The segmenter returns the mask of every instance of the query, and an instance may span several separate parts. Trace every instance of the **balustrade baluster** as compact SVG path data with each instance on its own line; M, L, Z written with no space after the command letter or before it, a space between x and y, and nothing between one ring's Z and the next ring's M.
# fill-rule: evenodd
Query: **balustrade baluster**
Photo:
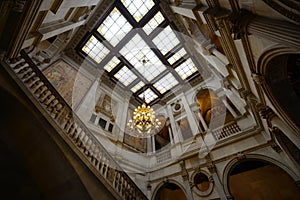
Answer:
M41 80L39 80L35 82L30 88L33 94L34 94L37 89L44 84Z
M4 68L11 73L15 73L16 80L17 84L25 86L36 98L30 99L39 103L46 112L42 112L42 115L49 114L52 118L63 130L68 137L62 137L66 140L69 140L75 144L80 151L76 151L76 154L80 152L88 157L89 167L95 167L113 188L125 199L147 199L144 195L127 175L127 174L120 170L118 165L94 136L85 126L75 114L73 116L73 111L51 84L37 66L30 58L25 51L21 51L21 56L18 57L9 61L9 67ZM234 130L237 127L233 126Z
M31 70L26 73L24 73L24 75L20 78L25 81L25 80L34 74L34 73L35 72L30 69Z
M118 186L118 178L119 174L117 170L116 170L114 174L114 178L113 182L112 186L113 185L116 190Z
M43 92L47 90L47 87L44 85L42 85L42 86L38 88L35 92L36 97L39 98Z
M64 128L65 131L67 132L70 127L70 126L73 122L74 120L72 116L68 115L67 118Z
M58 103L60 102L55 98L51 101L50 102L48 106L47 105L47 110L51 112L52 111L54 106Z
M88 137L85 143L85 152L86 156L90 157L91 155L91 148L93 143L91 139Z
M42 93L41 94L39 97L39 101L44 104L46 100L47 96L48 98L51 93L50 90L47 89Z
M25 66L27 67L24 67L16 73L19 75L17 76L22 77L22 75L23 75L31 69L29 66Z
M35 75L31 77L25 81L24 81L27 86L30 87L31 87L32 84L35 83L38 79L39 81L39 77L37 75L36 77L36 73Z
M21 68L26 64L28 64L24 61L22 62L21 62L13 67L14 70L17 70Z
M66 107L67 106L63 106L63 107L59 113L58 114L56 118L58 123L62 128L64 124L67 120L68 113L69 113Z
M56 119L58 114L59 114L59 111L60 113L63 107L64 106L60 103L59 103L54 106L52 112L51 110L51 114L52 114L54 119Z

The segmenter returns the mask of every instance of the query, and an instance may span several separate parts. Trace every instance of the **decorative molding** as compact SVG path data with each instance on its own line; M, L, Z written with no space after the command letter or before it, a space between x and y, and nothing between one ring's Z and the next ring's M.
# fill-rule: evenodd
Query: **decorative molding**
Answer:
M280 1L276 0L263 0L265 3L278 12L282 15L299 24L300 22L300 13L299 15L300 6L299 2L298 2L291 0Z
M300 47L300 35L296 33L300 33L300 26L298 26L294 24L287 21L277 20L264 17L256 16L253 20L249 21L247 28L248 33L270 40L283 45L298 49L299 51Z
M258 84L259 85L265 84L265 79L263 75L256 73L252 73L251 75L254 82Z
M271 140L270 145L275 152L279 153L283 152L282 151L281 147L277 144L275 143L277 142L272 141Z
M236 159L239 161L246 159L246 155L242 152L238 152L236 155Z

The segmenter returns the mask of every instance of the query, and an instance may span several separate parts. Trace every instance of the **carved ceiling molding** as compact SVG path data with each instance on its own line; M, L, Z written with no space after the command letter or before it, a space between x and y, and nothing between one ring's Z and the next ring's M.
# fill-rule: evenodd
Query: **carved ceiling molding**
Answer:
M300 24L300 11L299 13L300 7L300 3L295 1L296 0L287 0L283 1L275 0L263 0L265 3L278 12L284 16L295 22L297 22L297 24Z

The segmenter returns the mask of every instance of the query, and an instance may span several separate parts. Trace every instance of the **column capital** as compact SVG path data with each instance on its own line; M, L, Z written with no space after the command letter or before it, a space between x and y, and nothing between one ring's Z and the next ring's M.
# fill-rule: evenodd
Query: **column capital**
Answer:
M275 141L271 141L270 144L270 145L275 152L279 153L283 152L282 151L281 147L277 144L276 145Z
M204 14L206 14L212 17L217 20L224 19L224 18L228 18L230 16L231 12L232 11L219 7L211 7L204 11Z
M258 112L261 118L264 119L269 120L275 116L276 116L276 115L273 110L269 107L262 104L258 104L256 107L256 109Z
M261 85L265 83L265 77L263 75L256 73L252 73L251 75L254 82L258 84L259 85Z
M243 9L242 9L238 12L233 14L230 21L231 21L232 25L233 25L232 30L233 35L234 33L234 39L240 39L243 34L247 34L247 27L249 23L255 16L254 14L247 10Z

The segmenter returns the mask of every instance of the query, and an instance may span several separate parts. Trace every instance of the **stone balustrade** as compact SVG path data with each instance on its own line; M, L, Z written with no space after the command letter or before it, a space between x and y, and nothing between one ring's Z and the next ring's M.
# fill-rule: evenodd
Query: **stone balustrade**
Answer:
M148 199L144 194L136 185L127 174L123 171L119 165L111 156L73 111L70 107L55 89L23 49L20 56L14 59L12 59L8 62L7 71L16 81L19 86L28 92L31 93L34 98L32 98L33 103L38 104L45 110L44 115L50 115L53 120L61 129L63 134L63 138L67 143L72 148L77 148L77 151L74 150L81 158L84 157L88 167L92 166L95 170L90 170L98 177L100 173L101 179L106 186L108 184L119 195L116 199Z
M216 141L220 141L231 136L236 134L241 131L240 127L238 125L235 121L232 121L219 128L212 131L213 137L214 137Z

